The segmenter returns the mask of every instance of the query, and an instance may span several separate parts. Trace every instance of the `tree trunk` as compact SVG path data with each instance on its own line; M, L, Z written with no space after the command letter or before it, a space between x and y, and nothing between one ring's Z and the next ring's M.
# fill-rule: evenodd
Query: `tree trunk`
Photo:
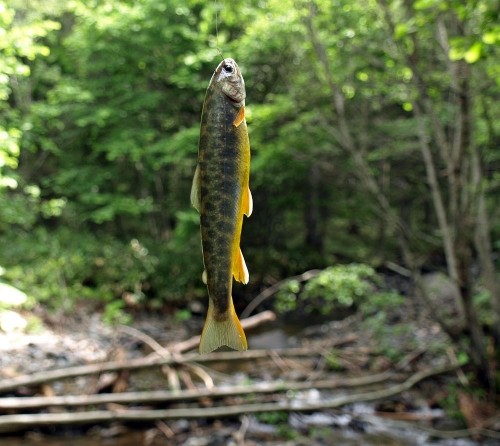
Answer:
M496 275L492 256L492 252L488 215L486 209L484 193L481 191L478 198L477 213L477 218L475 231L475 245L478 255L485 287L488 291L490 295L492 314L492 322L491 329L495 342L496 350L496 354L500 359L500 289Z

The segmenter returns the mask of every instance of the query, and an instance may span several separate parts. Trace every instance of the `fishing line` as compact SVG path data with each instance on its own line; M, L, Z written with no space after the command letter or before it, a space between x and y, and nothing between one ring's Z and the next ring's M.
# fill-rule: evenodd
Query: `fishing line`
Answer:
M218 19L219 5L217 0L214 0L215 14L215 19L216 39L216 48L218 52L222 59L223 61L224 59L224 57L219 46L218 31Z

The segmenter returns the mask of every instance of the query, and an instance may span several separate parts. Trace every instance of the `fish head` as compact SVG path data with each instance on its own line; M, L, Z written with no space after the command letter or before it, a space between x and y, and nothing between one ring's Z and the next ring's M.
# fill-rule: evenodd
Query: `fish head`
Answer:
M224 94L236 105L244 105L246 94L244 81L239 68L235 61L230 58L226 58L218 66L214 74L214 80Z

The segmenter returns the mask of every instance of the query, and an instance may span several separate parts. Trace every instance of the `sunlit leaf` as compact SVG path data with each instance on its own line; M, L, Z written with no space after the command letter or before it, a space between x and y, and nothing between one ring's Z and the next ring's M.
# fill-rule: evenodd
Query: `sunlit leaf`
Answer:
M461 48L457 47L452 47L451 49L450 47L449 56L450 60L455 61L463 59L465 55L465 51Z
M487 32L483 34L482 39L482 40L485 44L492 45L496 43L498 41L500 41L500 26L492 30Z
M418 0L414 2L413 6L415 10L421 10L430 8L435 6L438 2L438 0Z
M396 39L400 39L408 34L408 25L405 23L398 23L395 27L395 29L394 34Z
M481 53L483 45L481 42L476 42L464 53L464 58L468 63L472 64L476 62L481 57Z

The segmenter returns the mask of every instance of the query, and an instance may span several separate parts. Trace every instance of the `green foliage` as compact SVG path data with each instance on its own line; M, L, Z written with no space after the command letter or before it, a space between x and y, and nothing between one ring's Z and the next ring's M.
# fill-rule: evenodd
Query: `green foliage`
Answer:
M391 320L405 302L405 298L396 291L382 290L382 279L371 266L363 264L350 264L328 267L302 285L296 280L291 280L284 284L276 295L275 307L280 313L297 312L301 314L315 312L328 316L343 308L356 307L362 317L362 323L366 329L372 332L381 353L393 361L398 361L404 354L398 342L406 338L409 343L415 343L413 336L413 328L405 321L399 323ZM343 369L342 363L336 354L333 352L326 356L327 365L334 370Z
M126 303L122 300L113 300L105 305L102 318L104 322L110 325L119 324L129 324L132 320L132 316L125 312Z
M331 370L338 371L344 370L345 368L342 362L339 357L334 351L328 353L325 357L326 362L328 366Z
M187 321L191 319L192 315L191 311L188 309L180 309L176 311L175 316L175 320L179 322L183 322Z
M357 305L368 300L374 292L374 284L379 280L374 269L367 265L361 264L350 264L329 267L322 271L316 276L307 281L303 287L297 280L290 280L277 292L275 305L277 310L282 313L299 309L309 313L318 310L321 314L330 315L335 309Z
M462 422L465 426L465 421L461 412L460 407L458 401L458 394L461 390L458 384L454 383L447 384L447 390L444 396L440 401L440 404L448 415L456 420Z
M473 300L474 304L477 310L478 315L481 321L481 323L487 326L491 326L494 322L494 316L490 310L489 302L491 301L491 295L489 291L485 289L481 289L473 295Z
M29 234L19 233L7 243L0 244L0 257L5 259L5 279L18 288L25 291L31 299L53 309L70 310L75 302L81 299L89 299L109 304L116 298L122 298L126 292L140 298L144 296L143 288L155 267L157 259L149 255L146 248L135 239L126 244L109 238L99 237L89 233L76 235L70 231L59 231L52 233L41 228ZM110 314L123 307L123 302L119 300L109 308Z
M466 421L460 408L459 399L459 393L467 393L469 397L470 395L479 399L484 399L486 395L484 389L471 386L466 389L456 382L452 382L446 385L446 392L443 398L439 402L447 414L461 423L466 427ZM472 378L469 373L468 378Z
M363 301L360 306L360 309L364 317L369 317L375 315L384 315L392 309L403 305L404 301L404 297L395 291L378 291L380 292L373 293L370 298Z
M303 290L304 298L309 299L319 298L324 296L327 301L331 300L343 306L351 306L357 301L367 297L373 286L368 281L375 278L376 273L370 266L359 264L351 264L349 265L341 265L325 269L317 276L306 283Z
M404 297L395 291L381 291L371 295L369 299L367 299L360 304L360 311L363 317L363 322L364 327L372 332L373 336L377 343L380 354L385 356L395 363L403 358L406 353L402 347L418 348L414 336L414 327L405 320L399 322L390 320L400 309L404 305L405 301Z
M296 430L289 426L288 421L289 414L284 411L275 411L271 412L264 412L255 414L257 420L262 423L273 425L277 426L277 431L279 436L286 439L291 440L296 439L298 435Z
M21 155L21 143L23 132L29 128L24 115L28 111L28 105L31 100L29 93L25 86L32 74L31 64L35 59L48 56L50 49L40 41L51 32L59 29L59 23L41 16L38 11L28 13L22 2L8 2L0 1L0 144L0 210L0 233L6 224L18 223L25 220L32 220L33 210L30 206L31 197L27 190L19 186L25 186L23 179L17 172Z
M288 419L288 413L284 411L275 411L271 412L264 412L256 414L256 419L263 423L274 425L280 425L284 423L287 423Z

